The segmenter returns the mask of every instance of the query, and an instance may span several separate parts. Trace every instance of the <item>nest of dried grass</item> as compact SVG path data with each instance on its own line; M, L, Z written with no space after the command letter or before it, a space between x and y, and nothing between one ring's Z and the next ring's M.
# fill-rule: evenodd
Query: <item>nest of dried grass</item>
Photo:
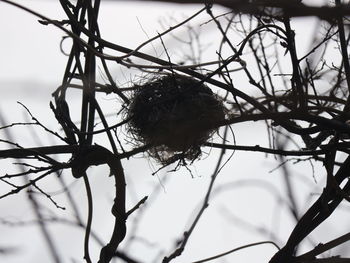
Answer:
M218 128L218 124L225 119L225 113L223 104L211 90L211 89L201 82L192 78L179 75L169 74L154 79L142 85L136 85L127 114L130 119L129 126L129 131L135 139L143 144L151 145L149 154L163 164L168 164L178 160L188 160L193 161L201 155L200 146L207 141Z

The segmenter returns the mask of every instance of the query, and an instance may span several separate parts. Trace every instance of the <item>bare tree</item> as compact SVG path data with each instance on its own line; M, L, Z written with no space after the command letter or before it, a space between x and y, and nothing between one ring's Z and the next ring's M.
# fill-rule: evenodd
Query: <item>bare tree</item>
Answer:
M34 15L42 25L57 27L73 40L62 83L54 92L50 107L62 130L58 133L46 127L23 105L33 121L26 123L13 122L8 125L1 121L6 138L0 140L10 146L0 151L0 158L20 160L21 169L18 173L1 175L0 180L12 189L0 196L4 203L9 196L26 190L55 262L62 262L56 252L54 241L47 230L47 222L58 218L44 219L32 192L38 192L46 196L57 208L61 208L39 183L50 175L56 175L61 185L65 185L61 172L68 170L75 179L84 181L89 210L85 223L80 215L70 189L66 188L66 194L76 215L72 224L85 229L84 258L87 262L94 262L90 255L89 242L91 236L103 246L97 262L109 262L116 257L128 262L136 262L135 255L122 252L118 247L127 235L126 220L148 200L146 196L133 207L126 209L126 178L121 161L140 153L160 164L157 172L170 165L174 171L188 168L203 155L203 148L219 148L221 152L199 211L171 254L161 254L162 262L169 262L182 255L188 241L215 193L215 181L225 163L224 152L229 151L259 152L275 156L280 164L286 187L285 197L289 203L289 210L296 223L289 237L269 262L273 263L304 262L350 262L350 259L332 256L324 257L324 253L349 241L350 235L345 229L343 235L324 244L318 243L308 252L299 253L298 249L303 241L345 202L350 201L350 183L348 179L350 167L349 146L350 68L348 52L349 40L348 19L349 5L338 0L326 6L309 6L297 1L213 1L209 4L202 1L167 1L201 3L198 12L172 26L135 48L124 47L104 39L100 32L98 20L101 1L59 1L67 17L63 20L54 20L12 1L0 0ZM104 175L114 177L115 197L110 211L115 219L109 242L103 243L91 229L94 203L87 168L107 164L110 172ZM301 162L322 163L327 179L321 194L306 211L300 211L296 201L298 193L290 181L293 175L286 165L288 158ZM42 146L22 147L11 134L10 129L19 129L23 126L36 126L58 139L62 143ZM233 139L232 130L236 125L251 122L265 123L267 132L267 146L261 146L254 142L241 145ZM296 33L291 21L298 16L311 16L318 19L319 24L311 45L304 54L298 54ZM200 28L206 24L215 25L216 47L211 60L202 61L203 46L199 42ZM143 78L126 87L118 86L110 69L111 63L117 63L122 67L134 69ZM99 94L116 94L120 100L116 125L109 124ZM81 100L79 123L72 119L69 92L74 89L80 90ZM265 244L276 244L276 239L246 245L196 262L205 262L223 257L240 249ZM165 40L166 36L187 46L189 51L180 50L177 56L170 53ZM143 48L158 41L163 49L163 55L157 56L142 52ZM176 29L187 29L189 41L176 36ZM206 16L207 23L196 26L190 25L199 16ZM106 136L110 145L97 145L96 136ZM98 81L98 67L105 80L104 84ZM230 9L215 9L216 4ZM16 182L17 178L25 178L21 183ZM213 138L213 134L220 134L219 138Z

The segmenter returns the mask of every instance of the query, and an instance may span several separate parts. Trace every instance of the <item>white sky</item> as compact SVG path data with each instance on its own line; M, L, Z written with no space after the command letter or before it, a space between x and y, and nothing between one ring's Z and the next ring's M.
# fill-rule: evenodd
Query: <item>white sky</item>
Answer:
M249 220L251 224L273 230L280 240L285 241L293 225L286 209L281 209L267 190L261 184L271 184L283 195L284 191L280 172L267 173L278 165L271 156L267 160L263 154L236 153L220 175L215 185L231 189L221 193L214 197L190 240L182 257L172 261L176 263L189 262L211 256L242 245L267 239L269 238L230 221L232 214ZM63 33L52 26L43 26L38 23L36 18L16 8L0 2L0 93L0 110L9 122L23 120L23 110L15 102L20 100L28 106L35 115L53 129L59 129L48 107L51 94L60 83L67 58L60 53L59 44ZM152 175L152 162L141 157L123 162L130 188L128 194L129 208L146 195L151 195L154 188L159 187L165 176L170 177L153 202L140 223L139 236L155 244L155 247L149 247L139 241L129 248L130 255L144 262L152 262L161 245L165 250L164 257L172 250L175 239L179 238L190 222L207 188L217 157L218 151L212 150L208 158L193 165L194 178L184 169L176 173L166 174L160 173L158 178ZM106 3L102 2L100 17L100 25L103 38L118 44L133 48L147 39L160 31L159 17L169 15L181 18L198 10L199 6L130 2ZM5 263L20 262L49 262L49 257L44 247L43 241L36 227L13 228L0 225L0 246L20 246L19 254L4 257ZM95 203L94 229L103 239L108 240L112 222L109 211L113 194L112 180L106 177L106 168L91 168L91 182L94 191ZM83 232L72 227L54 225L49 229L54 235L64 262L83 262ZM314 184L310 174L311 166L300 164L294 168L294 175L300 191L299 207L304 210L309 204L308 192L321 191L323 174L317 174L318 186ZM0 218L25 220L32 217L28 204L23 202L24 194L0 200ZM266 245L259 247L247 249L213 262L266 262L276 252L273 247ZM238 144L254 144L266 143L261 136L257 136L257 131L261 134L266 131L261 124L234 126ZM24 0L19 2L53 19L63 19L64 15L56 1L40 1ZM350 225L342 224L325 224L318 233L318 241L326 242L345 227ZM83 215L87 211L83 183L77 181L72 187L74 196L79 200ZM28 146L33 146L31 135L25 128L15 134L19 140ZM69 210L64 212L57 211L46 198L42 198L41 203L63 217L69 217ZM46 183L44 190L56 191L61 188L52 180ZM120 83L125 83L128 79L115 67L114 74ZM105 101L109 112L113 111L113 98L106 96ZM92 241L92 256L96 259L99 249ZM309 42L305 35L298 35L301 45ZM77 94L70 100L78 104L80 100ZM2 165L1 174L6 173L9 166ZM59 194L56 198L64 205L65 201ZM313 21L307 21L312 33ZM133 217L128 222L128 227L132 228ZM152 47L147 47L142 51L151 52ZM49 142L48 137L42 136L42 141ZM73 181L67 172L67 181ZM185 34L179 30L177 34ZM176 51L176 45L171 49Z

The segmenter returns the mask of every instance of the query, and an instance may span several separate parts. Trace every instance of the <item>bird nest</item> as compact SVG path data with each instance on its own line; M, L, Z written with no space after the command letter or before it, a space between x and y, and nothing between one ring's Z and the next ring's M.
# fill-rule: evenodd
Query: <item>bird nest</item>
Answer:
M143 144L150 145L149 154L156 159L162 164L166 165L174 162L178 160L186 160L193 161L201 156L201 152L200 147L211 137L225 118L224 107L221 101L213 93L210 88L201 82L192 78L179 75L169 74L151 80L142 85L136 85L127 114L130 119L128 130L135 139Z

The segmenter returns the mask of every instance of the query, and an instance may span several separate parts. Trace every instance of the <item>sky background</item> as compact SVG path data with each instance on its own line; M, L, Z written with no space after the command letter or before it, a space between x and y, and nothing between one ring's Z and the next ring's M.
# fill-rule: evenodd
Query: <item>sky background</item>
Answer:
M245 244L272 239L270 234L263 231L272 231L281 247L295 224L283 202L286 198L281 170L270 172L278 166L278 161L272 157L257 153L236 152L232 157L228 151L224 158L231 158L218 177L210 204L192 236L182 256L172 262L176 263L191 262L217 254ZM152 177L157 167L153 161L141 155L123 162L128 185L128 207L130 208L146 195L150 198L144 209L136 212L128 221L128 232L132 233L135 220L139 219L139 226L135 241L128 245L128 234L121 248L140 262L155 262L173 251L175 242L190 225L204 197L219 154L218 150L206 148L207 156L191 166L192 175L185 169L172 173L165 170ZM0 43L0 111L6 123L28 121L29 117L17 101L26 105L35 116L53 130L60 130L49 107L52 92L60 85L67 59L61 52L59 46L63 33L54 27L40 25L36 18L14 7L0 2L0 34L2 39ZM164 29L160 23L178 21L200 9L198 5L184 5L132 2L102 2L99 21L102 35L105 39L123 46L133 48ZM36 225L28 224L34 217L24 193L0 200L0 219L4 222L20 222L26 225L13 227L0 223L0 247L14 247L15 253L0 257L2 262L50 262L50 257ZM95 199L93 229L102 240L108 240L113 222L110 212L114 189L112 179L107 177L108 171L106 167L94 167L88 170ZM57 244L58 252L62 257L62 262L83 262L83 244L84 232L76 227L65 224L53 223L49 229ZM307 162L289 166L294 175L292 181L298 192L298 206L301 213L316 199L310 193L318 194L322 190L324 175L316 164L316 178L311 177L312 168ZM212 262L267 262L277 250L270 244L243 250ZM314 242L326 242L344 232L344 228L350 229L350 225L343 220L350 207L345 206L316 232ZM237 144L266 145L264 125L256 123L233 126ZM16 141L27 147L37 146L38 138L43 145L52 143L52 138L43 132L26 127L10 130ZM52 19L66 18L57 1L23 1L18 2ZM297 34L298 52L305 52L317 22L310 19L297 19L293 25L303 33ZM79 209L85 218L87 205L83 182L72 178L68 172L63 175L79 205ZM61 206L67 205L61 187L53 177L42 182L42 188L51 194ZM72 218L72 211L68 208L64 211L57 210L46 197L38 196L44 213L49 216L53 214L62 218ZM125 70L116 65L110 65L117 84L127 87L134 78L134 72ZM119 105L115 95L99 97L106 114L114 114ZM78 92L71 92L69 99L73 116L77 116L80 97ZM201 34L204 44L212 41L215 26L209 24ZM182 51L175 40L165 39L170 52L175 56ZM0 162L1 174L17 171L10 161ZM143 52L162 53L162 47L159 43L143 48ZM101 246L91 241L92 258L97 258ZM203 60L210 60L216 47L212 46L203 55ZM186 38L186 30L178 29L174 34L181 38ZM195 20L198 25L208 20L205 15ZM66 40L62 46L69 51L70 40ZM0 185L1 192L8 190L6 186ZM310 247L310 242L305 242L304 250ZM107 142L101 138L98 142L103 145ZM117 119L112 117L109 123L114 123ZM215 12L225 12L218 7ZM2 144L0 149L5 149L7 145ZM345 256L345 252L333 251L340 253Z

